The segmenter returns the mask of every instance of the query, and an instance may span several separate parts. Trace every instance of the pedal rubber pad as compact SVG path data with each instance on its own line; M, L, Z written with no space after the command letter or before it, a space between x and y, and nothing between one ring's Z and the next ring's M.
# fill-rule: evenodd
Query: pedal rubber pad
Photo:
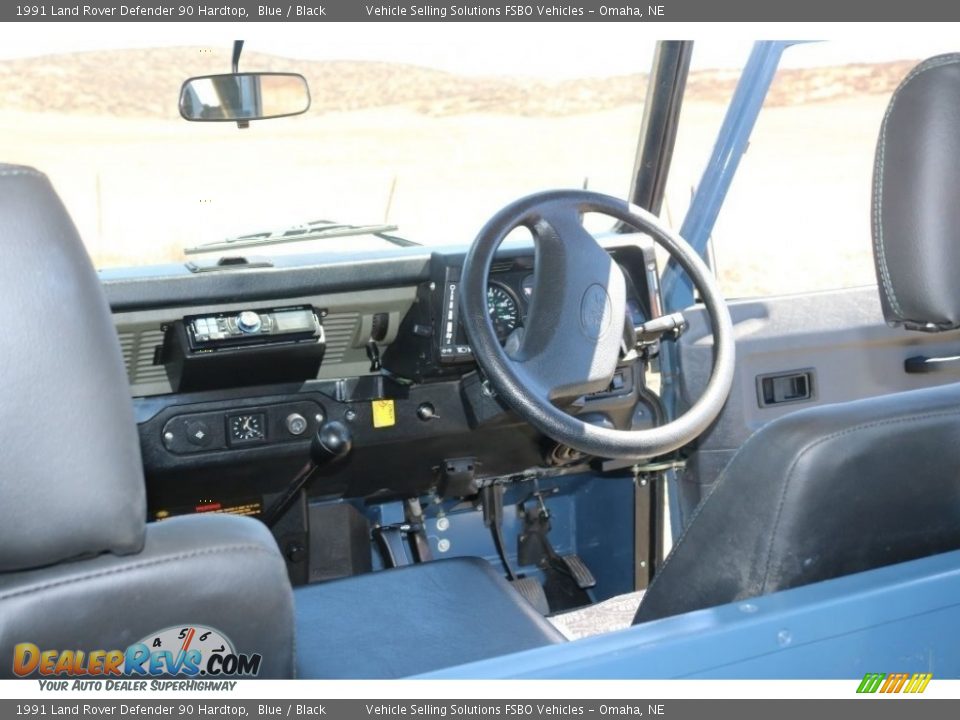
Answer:
M578 555L574 554L561 556L561 560L569 571L569 573L579 588L585 590L594 587L597 583L595 578L590 570Z
M543 587L539 581L534 577L524 577L510 581L511 586L518 591L534 608L539 613L544 616L548 615L550 611L548 601Z

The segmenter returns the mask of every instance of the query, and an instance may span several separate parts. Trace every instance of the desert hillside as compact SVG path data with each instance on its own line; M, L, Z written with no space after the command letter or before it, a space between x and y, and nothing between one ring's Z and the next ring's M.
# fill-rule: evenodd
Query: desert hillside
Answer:
M429 116L493 113L530 117L545 116L555 117L608 110L636 103L644 96L646 74L557 81L496 77L462 76L427 68L387 63L352 61L314 61L283 58L250 52L243 56L242 69L299 72L307 76L313 96L313 112L328 113L401 106ZM176 118L175 98L184 79L194 75L223 72L229 68L229 55L223 48L215 51L192 47L139 50L120 50L74 53L67 64L62 56L0 61L0 103L7 109L121 117ZM768 99L768 107L828 101L855 95L888 94L914 63L900 62L827 68L781 70ZM688 83L690 100L726 103L737 80L737 71L710 71L693 72Z

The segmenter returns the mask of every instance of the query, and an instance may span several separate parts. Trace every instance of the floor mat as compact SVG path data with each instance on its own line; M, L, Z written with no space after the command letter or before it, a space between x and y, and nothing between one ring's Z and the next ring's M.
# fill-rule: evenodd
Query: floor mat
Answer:
M569 640L574 640L625 628L630 626L644 593L642 590L632 593L616 596L605 601L583 608L552 616L547 619Z

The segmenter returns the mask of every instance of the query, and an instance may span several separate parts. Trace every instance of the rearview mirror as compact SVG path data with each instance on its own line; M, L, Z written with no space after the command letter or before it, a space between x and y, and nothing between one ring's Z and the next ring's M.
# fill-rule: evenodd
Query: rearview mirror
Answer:
M302 75L290 73L235 73L190 78L182 84L179 106L181 116L188 121L246 121L290 116L304 113L309 109L311 100L306 80Z

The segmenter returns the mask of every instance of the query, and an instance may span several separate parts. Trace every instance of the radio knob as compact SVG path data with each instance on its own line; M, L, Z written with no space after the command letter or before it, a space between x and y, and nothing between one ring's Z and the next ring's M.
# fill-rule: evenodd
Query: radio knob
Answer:
M261 328L262 323L260 317L256 312L250 311L242 311L237 318L237 326L243 333L257 333Z

